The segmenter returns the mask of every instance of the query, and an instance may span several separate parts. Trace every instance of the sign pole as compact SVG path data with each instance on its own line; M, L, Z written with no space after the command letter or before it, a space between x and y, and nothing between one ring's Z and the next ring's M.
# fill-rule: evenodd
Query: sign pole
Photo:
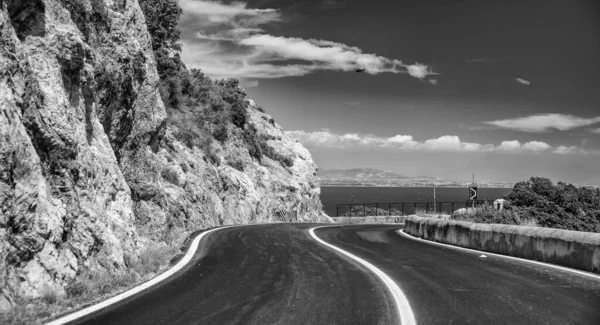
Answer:
M475 181L473 180L475 180L474 171L472 174L472 187L476 186L475 185ZM476 207L475 206L475 199L473 199L472 202L472 208Z
M436 213L436 189L435 184L433 190L433 195L434 209L434 213Z

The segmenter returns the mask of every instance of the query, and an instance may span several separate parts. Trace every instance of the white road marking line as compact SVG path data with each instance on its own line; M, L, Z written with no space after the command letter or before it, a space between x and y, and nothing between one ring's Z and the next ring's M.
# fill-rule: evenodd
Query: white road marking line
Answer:
M575 269L552 264L528 259L505 255L484 251L447 244L432 241L413 236L407 233L402 229L396 231L400 235L413 240L419 240L422 242L434 245L452 248L454 249L467 251L476 253L480 253L484 252L488 255L492 255L498 257L526 262L556 269L585 276L592 278L596 280L600 280L600 275Z
M368 262L352 254L341 249L322 240L314 234L314 229L323 228L325 227L314 227L309 230L310 235L318 242L345 255L351 258L366 267L381 279L390 291L395 301L401 322L402 325L416 325L414 315L407 298L395 282L381 270ZM328 228L333 226L324 226Z
M191 244L187 252L181 260L174 266L168 270L156 277L131 289L111 298L62 317L46 324L47 325L62 325L76 320L130 297L168 278L188 264L197 251L201 239L212 232L231 227L222 227L209 230L202 233L195 238Z

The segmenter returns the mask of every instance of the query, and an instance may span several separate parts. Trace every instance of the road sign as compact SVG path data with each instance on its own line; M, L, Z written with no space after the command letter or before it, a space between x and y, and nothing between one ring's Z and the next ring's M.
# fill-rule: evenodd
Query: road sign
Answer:
M469 200L477 200L477 187L469 187Z

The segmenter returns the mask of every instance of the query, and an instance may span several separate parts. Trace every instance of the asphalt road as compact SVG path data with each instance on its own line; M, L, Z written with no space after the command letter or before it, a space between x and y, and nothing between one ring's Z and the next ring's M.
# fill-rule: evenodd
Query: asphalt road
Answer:
M226 228L210 234L189 266L165 282L125 301L80 320L72 324L281 324L285 325L300 324L399 324L397 309L389 291L377 276L355 261L316 242L307 230L317 225L299 224L273 224ZM401 289L408 300L418 324L600 324L600 280L533 264L491 256L484 258L479 254L430 245L402 237L394 232L400 227L389 225L352 225L316 229L315 234L321 239L369 262L387 274Z

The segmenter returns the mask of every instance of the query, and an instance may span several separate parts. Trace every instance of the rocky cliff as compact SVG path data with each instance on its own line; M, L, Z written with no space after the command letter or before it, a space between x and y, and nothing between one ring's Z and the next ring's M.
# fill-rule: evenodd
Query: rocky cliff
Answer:
M277 211L285 211L284 221L329 221L321 211L319 178L309 152L301 145L288 138L270 117L249 105L246 109L249 117L246 127L253 126L275 152L290 159L291 163L283 164L270 158L254 159L242 141L242 131L229 127L231 135L226 141L216 143L209 158L204 150L181 143L173 134L159 91L155 60L144 17L136 0L1 0L0 27L0 309L8 309L16 297L38 297L48 287L62 294L65 286L84 269L99 269L109 272L126 271L143 249L158 245L177 245L190 231L218 225L282 221Z

